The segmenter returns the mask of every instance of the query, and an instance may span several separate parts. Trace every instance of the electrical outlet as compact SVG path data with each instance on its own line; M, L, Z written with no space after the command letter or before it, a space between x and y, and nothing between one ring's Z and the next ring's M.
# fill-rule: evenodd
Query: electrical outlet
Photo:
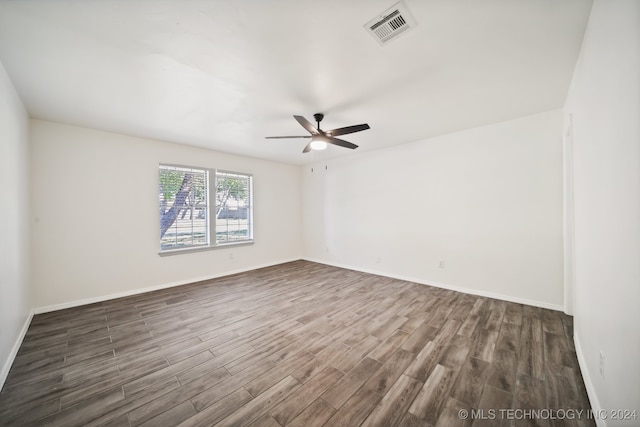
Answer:
M381 264L381 257L377 257L375 261L376 264Z
M603 351L600 351L599 365L600 375L604 380L605 377L605 355Z
M438 268L443 269L445 268L445 264L444 260L440 260L438 264Z
M229 259L232 260L234 259L234 257L233 253L229 253Z

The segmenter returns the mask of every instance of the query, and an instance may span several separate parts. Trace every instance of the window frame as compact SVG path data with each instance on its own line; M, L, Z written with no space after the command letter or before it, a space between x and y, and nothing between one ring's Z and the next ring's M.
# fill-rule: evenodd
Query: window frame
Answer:
M251 245L255 243L254 236L253 187L253 174L222 169L180 164L166 163L158 163L158 189L160 182L160 171L162 167L189 169L204 171L206 172L207 191L207 222L206 220L207 228L206 232L207 238L207 244L180 248L162 249L162 243L161 238L158 243L160 247L158 253L161 256L165 256L205 251L238 246ZM249 182L248 206L247 213L249 237L247 239L232 241L218 242L216 236L216 217L217 185L218 173L236 175L248 178ZM159 228L161 221L160 212L158 211L157 225Z

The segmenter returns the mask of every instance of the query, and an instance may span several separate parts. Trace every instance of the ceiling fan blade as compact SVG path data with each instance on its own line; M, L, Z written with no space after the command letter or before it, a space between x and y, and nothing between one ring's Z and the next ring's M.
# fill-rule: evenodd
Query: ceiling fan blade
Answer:
M314 127L312 123L302 116L298 116L294 115L293 117L308 131L313 135L314 135L318 134L318 130Z
M307 152L311 151L311 143L307 144L303 150L303 153L307 153Z
M307 135L309 136L270 136L264 138L266 139L283 139L302 138L311 138L311 135Z
M325 133L332 136L336 136L348 134L363 131L371 128L368 124L359 124L361 125L356 125L339 128L327 131Z
M328 139L327 137L327 142L336 145L347 148L354 149L358 148L358 146L354 144L344 140L336 138L330 137Z

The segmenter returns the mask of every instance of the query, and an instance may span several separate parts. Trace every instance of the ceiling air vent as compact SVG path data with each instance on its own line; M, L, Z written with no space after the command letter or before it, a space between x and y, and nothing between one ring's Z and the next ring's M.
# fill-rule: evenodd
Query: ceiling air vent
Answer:
M415 20L404 3L401 1L367 23L364 27L381 46L417 25Z

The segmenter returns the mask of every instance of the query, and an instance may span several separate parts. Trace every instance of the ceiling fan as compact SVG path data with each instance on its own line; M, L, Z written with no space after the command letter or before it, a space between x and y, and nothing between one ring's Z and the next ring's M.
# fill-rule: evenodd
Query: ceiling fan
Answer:
M327 144L331 144L347 148L354 149L359 146L335 137L338 136L348 134L370 129L369 124L363 124L344 127L326 131L320 130L320 123L325 116L321 113L315 113L314 117L317 123L317 128L304 117L295 115L293 117L312 135L298 136L276 136L264 137L268 139L311 138L311 141L304 147L303 154L313 150L321 150L326 149Z

